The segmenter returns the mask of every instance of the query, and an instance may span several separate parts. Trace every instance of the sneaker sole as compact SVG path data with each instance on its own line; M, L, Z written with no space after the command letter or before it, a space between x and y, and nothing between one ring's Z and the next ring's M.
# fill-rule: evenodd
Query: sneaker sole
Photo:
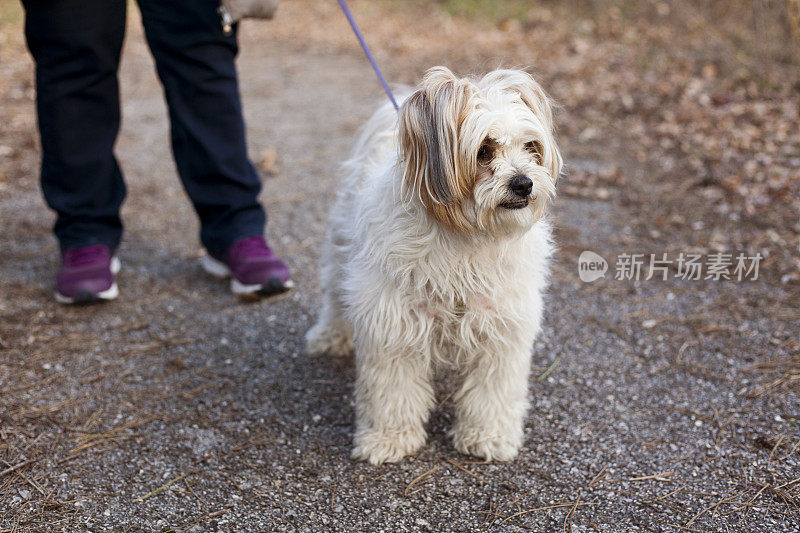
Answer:
M201 265L204 271L219 279L231 277L230 287L233 294L240 298L245 299L273 296L284 293L294 288L294 282L290 279L285 282L277 277L273 277L265 284L245 284L232 277L229 268L223 263L206 254L201 259Z
M88 291L79 291L75 297L69 297L55 291L54 296L56 301L61 304L72 305L80 305L113 300L118 297L119 291L117 283L113 282L111 286L107 289L98 293L92 293ZM111 258L110 268L111 272L115 275L119 273L121 269L121 262L116 256Z
M114 300L118 297L119 293L118 287L116 283L113 283L109 289L95 294L88 291L79 291L75 297L68 297L56 291L54 294L57 302L62 304L75 305L87 304L91 303Z

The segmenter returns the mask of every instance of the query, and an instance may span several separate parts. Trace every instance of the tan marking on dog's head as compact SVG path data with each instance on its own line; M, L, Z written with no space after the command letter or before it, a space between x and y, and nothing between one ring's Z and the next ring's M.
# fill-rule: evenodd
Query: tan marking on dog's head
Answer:
M477 88L468 80L458 78L446 67L435 67L427 71L419 88L404 103L400 111L399 136L404 163L403 186L411 188L433 218L448 227L463 232L470 231L471 225L462 214L461 203L471 195L476 172L474 155L465 151L472 151L464 147L462 130L466 119L474 107L473 100Z

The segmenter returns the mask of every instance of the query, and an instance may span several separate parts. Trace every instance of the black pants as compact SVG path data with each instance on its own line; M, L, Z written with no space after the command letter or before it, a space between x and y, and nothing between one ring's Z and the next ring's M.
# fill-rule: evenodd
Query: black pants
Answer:
M47 204L58 213L54 231L62 249L98 243L116 248L122 232L119 210L127 191L113 149L121 121L117 73L125 28L126 0L22 0L26 11L25 37L36 64L37 107L42 148L41 185ZM224 36L216 10L219 0L139 0L147 41L153 55L169 108L172 148L180 177L201 221L201 241L211 253L219 255L237 238L262 234L266 216L257 199L262 184L247 156L244 125L234 60L238 50L235 36Z

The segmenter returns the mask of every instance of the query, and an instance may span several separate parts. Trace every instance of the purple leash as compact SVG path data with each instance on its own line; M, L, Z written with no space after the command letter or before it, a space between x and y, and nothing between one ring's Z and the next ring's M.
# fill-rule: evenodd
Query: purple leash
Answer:
M367 58L376 74L379 80L395 109L400 111L391 90L378 65L369 48L350 10L345 0L337 0L340 6L352 28Z

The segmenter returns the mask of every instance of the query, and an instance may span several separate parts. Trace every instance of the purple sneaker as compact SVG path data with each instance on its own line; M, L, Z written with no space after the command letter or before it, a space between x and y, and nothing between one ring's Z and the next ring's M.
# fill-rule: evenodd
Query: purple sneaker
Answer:
M200 260L205 271L219 278L231 277L231 289L234 294L242 298L249 298L261 296L269 296L285 292L293 287L289 269L271 250L262 236L252 236L235 241L221 257L214 257L207 255Z
M120 263L118 259L112 256L109 246L98 244L72 248L62 251L62 265L56 277L55 298L57 302L67 304L81 304L115 299L118 295L118 289L114 275L120 271Z

